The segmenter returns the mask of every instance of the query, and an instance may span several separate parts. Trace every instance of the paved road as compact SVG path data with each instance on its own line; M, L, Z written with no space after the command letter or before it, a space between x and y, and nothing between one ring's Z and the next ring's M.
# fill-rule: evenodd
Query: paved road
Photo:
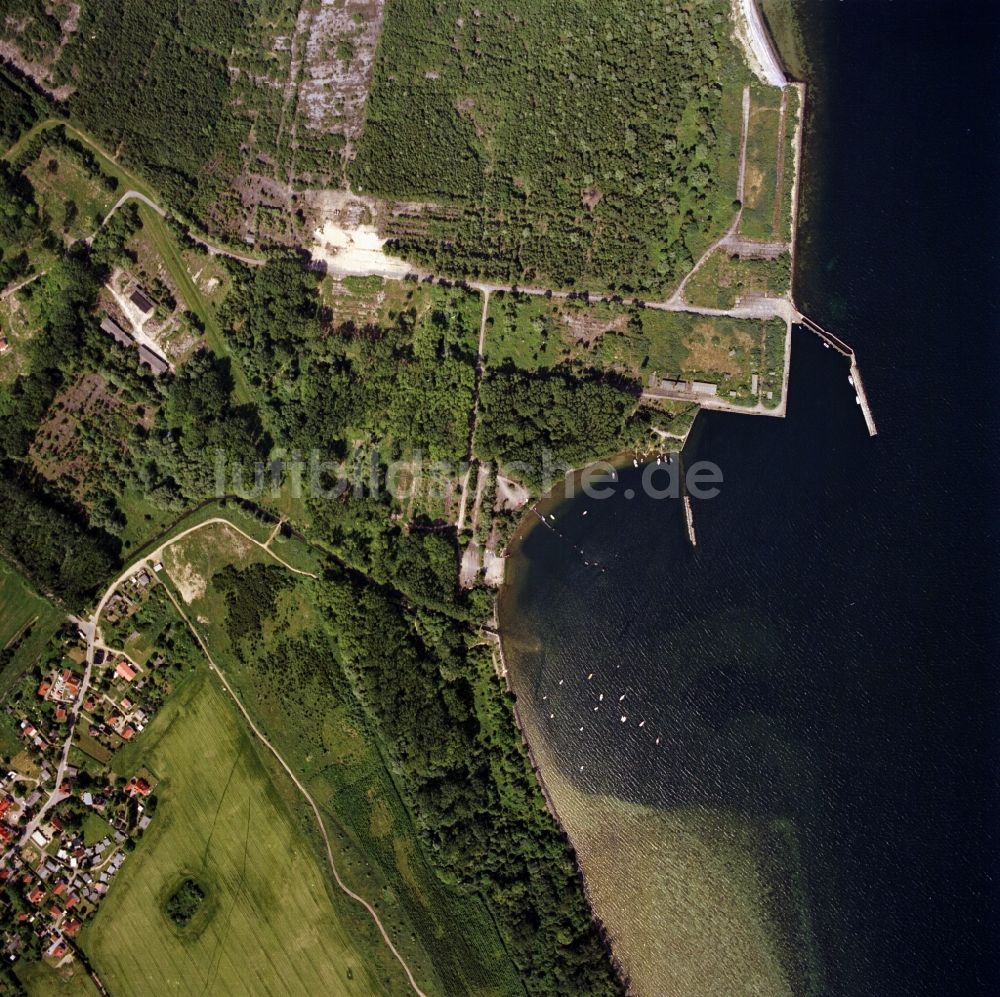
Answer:
M773 86L784 87L788 82L757 5L757 0L738 0L738 10L745 29L744 34L764 80Z

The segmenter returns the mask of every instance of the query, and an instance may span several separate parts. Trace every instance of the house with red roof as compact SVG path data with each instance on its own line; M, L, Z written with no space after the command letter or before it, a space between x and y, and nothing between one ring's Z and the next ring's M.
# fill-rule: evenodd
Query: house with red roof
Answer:
M122 660L117 664L115 672L117 676L124 679L130 683L135 677L135 671L126 661Z
M153 788L150 785L145 779L138 777L133 777L124 787L126 793L131 796L139 795L148 796Z

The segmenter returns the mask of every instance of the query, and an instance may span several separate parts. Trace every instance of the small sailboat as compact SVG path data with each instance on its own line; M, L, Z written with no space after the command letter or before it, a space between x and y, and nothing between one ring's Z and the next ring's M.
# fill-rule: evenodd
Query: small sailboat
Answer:
M639 464L638 460L635 457L633 460L633 466L638 469Z
M622 715L621 718L621 722L624 723L627 721L627 717L626 715Z
M638 726L641 728L644 726L645 722L644 720L640 722Z
M602 693L600 694L599 695L599 701L603 701L604 697L604 694Z

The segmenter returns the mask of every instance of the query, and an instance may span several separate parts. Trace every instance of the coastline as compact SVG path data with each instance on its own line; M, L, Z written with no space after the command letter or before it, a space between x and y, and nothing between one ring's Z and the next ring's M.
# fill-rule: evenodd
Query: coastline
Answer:
M520 701L512 678L506 643L510 638L501 624L503 602L513 597L509 552L513 545L523 541L539 520L548 525L537 507L566 500L565 494L556 496L557 490L588 467L600 462L599 458L580 468L570 469L560 482L525 506L520 520L504 546L505 576L493 599L493 618L496 623L496 640L492 642L496 675L512 700L512 713L531 766L550 814L571 848L575 869L596 926L627 992L632 992L631 982L614 940L615 935L598 911L583 857L567 826L542 767L538 752L545 753L544 738L537 752L531 732L533 725L523 710L531 705ZM793 320L798 310L794 301L794 287L799 209L802 181L803 130L805 121L806 87L804 82L789 82L755 0L733 0L734 27L739 46L746 51L748 47L740 32L741 16L745 16L747 4L751 8L771 56L770 70L777 86L793 86L799 92L792 146L794 152L792 168L789 251L791 259L790 285L786 293L790 312L787 316L781 402L770 411L735 410L736 414L764 414L785 417L787 413ZM680 507L689 542L694 549L697 545L690 499L685 493ZM631 454L625 450L605 461L615 467L626 466ZM682 454L697 419L696 414L676 449L670 452ZM747 53L751 69L757 74L752 46ZM613 796L614 807L633 806ZM555 764L555 781L562 784L564 777Z

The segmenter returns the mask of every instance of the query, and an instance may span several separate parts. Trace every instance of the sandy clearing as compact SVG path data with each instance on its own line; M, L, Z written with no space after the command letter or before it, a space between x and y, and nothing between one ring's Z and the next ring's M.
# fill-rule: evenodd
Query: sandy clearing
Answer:
M314 230L314 244L310 250L313 260L325 263L329 273L340 276L361 276L376 275L398 279L405 277L413 269L405 261L391 257L384 250L386 240L380 237L374 225L343 226L333 221L326 221L322 228Z
M167 571L186 604L190 604L204 595L207 590L207 580L200 575L189 562L181 560L179 553L177 559L173 564L167 563Z
M505 510L516 511L526 505L530 499L530 493L526 487L499 474L496 476L497 500L495 506L496 512Z
M506 559L504 556L498 555L492 550L487 549L484 553L483 559L484 577L485 584L491 587L498 588L503 584L505 573L505 565Z
M469 589L473 587L480 570L480 548L476 540L471 540L465 550L462 557L459 578L459 584L462 589Z

